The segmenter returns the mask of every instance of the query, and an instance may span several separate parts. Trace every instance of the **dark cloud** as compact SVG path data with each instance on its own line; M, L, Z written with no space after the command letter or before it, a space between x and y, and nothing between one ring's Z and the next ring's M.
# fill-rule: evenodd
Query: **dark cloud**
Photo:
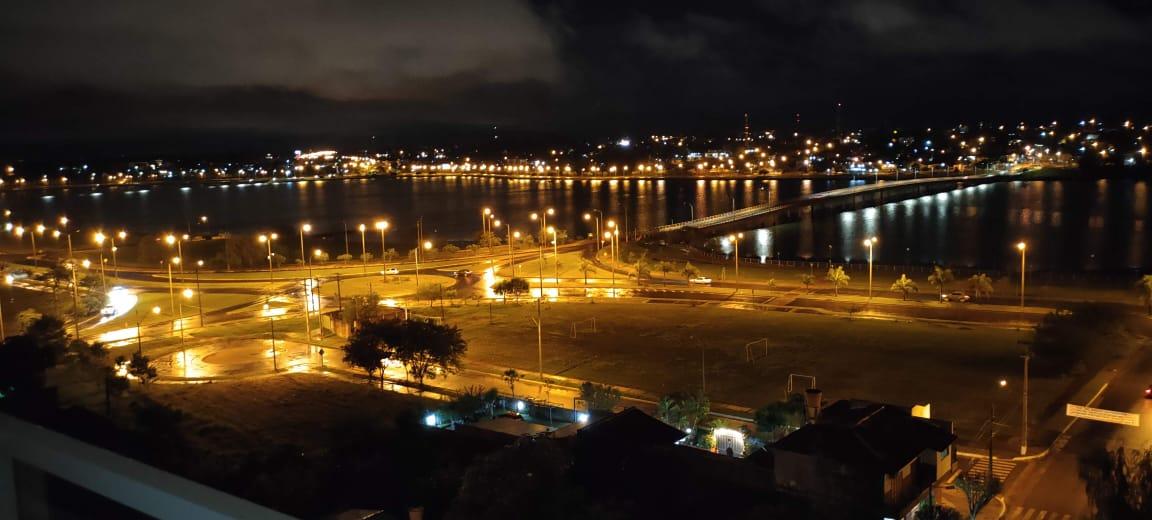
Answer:
M168 134L175 149L186 136L226 136L230 146L243 146L244 137L276 136L275 142L350 139L486 135L491 126L567 135L615 134L654 131L733 132L745 111L763 126L788 126L796 112L810 125L830 125L834 102L846 102L845 120L857 126L944 121L954 117L1017 118L1077 115L1079 111L1142 115L1142 87L1152 78L1152 8L1140 1L990 0L923 2L912 0L762 0L758 2L607 2L564 0L517 0L392 2L361 0L257 2L253 1L51 1L8 4L0 21L0 151L12 154L36 145L126 142L146 136L151 146Z

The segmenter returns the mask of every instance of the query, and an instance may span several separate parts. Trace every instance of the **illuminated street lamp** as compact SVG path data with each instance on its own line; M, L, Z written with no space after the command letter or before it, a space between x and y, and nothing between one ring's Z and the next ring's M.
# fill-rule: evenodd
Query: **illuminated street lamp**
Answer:
M189 235L186 234L179 236L170 233L164 237L165 242L170 246L175 245L177 249L177 256L181 258L183 257L182 250L182 242L188 239ZM181 264L180 273L183 274L183 268Z
M69 220L66 216L62 216L58 219L64 234L68 237L68 257L69 259L73 258L73 251L70 239L70 235L68 231L68 224Z
M1016 244L1016 247L1020 253L1021 264L1020 281L1020 291L1019 298L1020 302L1019 304L1022 309L1024 305L1026 263L1026 258L1027 244L1022 241Z
M516 272L515 271L514 252L513 239L519 240L522 234L518 231L513 231L510 226L507 227L508 235L507 243L508 241L509 259L509 264L513 272L512 276L515 277Z
M380 232L381 240L381 258L383 265L383 270L386 274L387 268L386 233L390 225L387 220L375 221L375 228Z
M583 215L584 220L587 221L591 220L595 217L595 224L596 248L598 252L601 247L601 225L602 211L595 209L593 209ZM592 213L596 215L593 217Z
M116 244L116 238L120 238L123 244L123 239L126 239L127 235L126 231L121 230L113 236L109 236L114 267L114 277L119 279L117 256L118 247Z
M420 249L430 250L433 246L431 241L425 241L421 244L419 244L414 253L415 259L415 272L416 284L419 288L419 275L420 269L419 265L420 259Z
M307 265L307 282L305 286L304 295L305 300L304 307L304 313L306 329L306 338L310 341L312 337L310 323L311 291L313 275L312 276L311 264L305 254L304 235L312 230L312 226L307 223L300 225L299 231L300 253L301 263Z
M172 265L181 265L181 257L174 257L169 260L167 267L170 297L170 313L176 314L176 307L175 294L173 280Z
M554 248L554 269L556 280L557 296L557 300L559 300L560 292L559 262L558 253L558 236L557 231L554 227L550 226L546 229L551 237Z
M735 270L734 279L739 279L739 243L744 237L743 233L738 233L736 234L728 236L729 241L733 243L734 249Z
M360 224L358 228L360 232L362 240L362 252L361 256L362 260L362 266L363 274L367 275L367 265L366 242L366 232L367 226L364 224Z
M614 263L616 262L616 258L617 252L614 244L612 244L610 248L610 261ZM606 223L606 227L611 230L615 231L616 225L615 220L608 220ZM611 241L613 236L612 232L605 233L605 237Z
M266 244L267 251L269 282L270 284L269 289L270 293L274 284L273 273L273 263L272 242L278 238L278 233L272 233L270 234L262 234L258 236L259 243Z
M868 262L869 268L868 273L869 283L868 296L870 300L872 298L873 278L873 259L874 247L877 242L877 238L874 236L863 241L864 246L868 248Z

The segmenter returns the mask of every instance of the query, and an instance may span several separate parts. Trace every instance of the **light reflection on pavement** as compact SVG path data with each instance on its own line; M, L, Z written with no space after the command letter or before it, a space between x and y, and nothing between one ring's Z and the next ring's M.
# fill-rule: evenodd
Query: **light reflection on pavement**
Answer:
M271 339L249 338L218 340L208 344L191 346L184 352L178 350L155 360L158 373L161 377L198 379L235 378L271 374L275 371ZM275 341L276 352L275 365L280 372L305 372L319 369L321 365L319 349L300 342L279 339ZM343 352L329 348L324 357L323 363L328 367L348 369L341 359Z

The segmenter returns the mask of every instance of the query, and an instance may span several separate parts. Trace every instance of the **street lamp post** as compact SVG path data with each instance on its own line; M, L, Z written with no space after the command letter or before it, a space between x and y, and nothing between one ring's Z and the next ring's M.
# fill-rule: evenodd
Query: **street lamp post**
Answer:
M738 233L733 235L729 235L728 239L733 243L734 247L735 272L734 277L735 279L739 279L739 243L744 237L743 233Z
M366 233L367 227L365 224L361 224L357 227L360 232L362 241L362 252L361 256L362 260L362 270L363 274L367 275L367 265L366 242Z
M557 297L557 301L559 301L560 293L559 261L558 254L558 235L557 231L554 227L550 226L548 228L548 233L550 234L554 251L554 272L556 279Z
M94 240L98 246L101 276L102 288L107 295L107 287L104 267L103 244L107 238L102 232L96 232L94 236Z
M199 278L199 270L204 264L203 260L197 260L196 267L194 271L196 292L198 300L198 304L200 323L201 328L205 326L204 315L204 310L202 298L202 294Z
M274 240L278 239L278 233L272 233L270 234L263 234L259 235L258 239L260 243L266 244L268 264L269 284L269 293L271 297L272 288L274 284L273 273L273 255L271 247Z
M310 232L312 228L311 224L305 223L300 226L299 231L299 239L301 259L302 264L307 264L307 280L304 287L304 313L306 329L306 338L309 343L312 337L310 322L310 315L312 282L313 278L312 276L311 265L305 253L304 234Z
M516 275L514 257L514 252L513 239L519 240L521 236L520 232L516 231L512 231L511 226L508 226L508 240L507 238L509 254L509 264L512 270L513 279Z
M601 225L602 211L594 209L584 214L585 221L593 219L592 213L595 213L595 223L596 250L599 251L601 247Z
M874 236L863 241L864 245L868 248L868 278L869 280L868 297L871 301L873 290L873 269L874 247L877 242L877 238Z
M188 236L187 234L178 237L170 232L164 239L166 243L170 246L175 245L177 249L177 256L181 258L183 257L182 252L182 241L187 240ZM181 263L179 270L180 274L183 274L183 268Z
M605 232L605 237L610 243L610 260L614 265L617 260L616 256L617 254L613 236L616 236L612 233L616 230L616 224L614 220L608 220L606 223L606 227L611 231Z
M381 241L381 258L383 265L383 270L385 274L385 279L387 279L387 260L386 239L385 235L386 231L389 227L389 222L385 220L375 222L375 228L380 231Z
M66 216L62 216L58 219L64 234L69 237L68 244L68 258L71 259L73 258L73 251L70 239L70 234L68 230L68 224L69 220Z
M1026 263L1026 258L1027 244L1022 241L1017 243L1016 247L1020 253L1021 266L1020 269L1020 285L1019 304L1022 309L1024 305Z
M167 266L170 297L170 313L175 315L176 309L176 305L174 289L172 266L174 264L178 265L182 262L180 257L172 257Z
M611 232L604 232L604 238L609 241L610 249L610 258L615 256L616 241L614 239L614 234ZM614 265L610 267L611 277L611 293L612 297L616 297L616 291L615 287L616 283L615 267Z
M543 247L544 231L546 227L546 220L548 215L554 214L554 210L550 208L540 214L532 213L530 219L535 220L539 219L541 223L539 236L540 240L538 251L538 274L540 283L539 294L537 300L537 315L535 321L537 328L538 360L538 367L541 386L544 382L542 348L542 300L544 296L543 278L542 274L543 262Z
M117 255L118 247L115 241L116 238L121 238L122 244L127 235L126 231L121 230L115 236L110 237L111 243L111 250L113 259L114 269L114 277L119 278L118 269Z

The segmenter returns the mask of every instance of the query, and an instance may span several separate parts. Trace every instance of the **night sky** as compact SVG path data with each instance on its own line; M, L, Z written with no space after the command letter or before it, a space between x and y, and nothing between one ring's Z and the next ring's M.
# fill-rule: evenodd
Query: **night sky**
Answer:
M1089 116L1148 117L1147 91L1152 79L1152 4L1138 0L1086 1L992 0L937 1L861 0L769 0L754 2L429 1L395 2L372 0L201 1L47 1L5 3L0 20L0 156L238 151L317 145L361 147L479 142L493 135L540 140L667 133L736 134L747 111L755 128L793 128L796 112L806 130L832 127L836 102L843 103L843 125L854 128L947 124L960 120L1012 121Z

